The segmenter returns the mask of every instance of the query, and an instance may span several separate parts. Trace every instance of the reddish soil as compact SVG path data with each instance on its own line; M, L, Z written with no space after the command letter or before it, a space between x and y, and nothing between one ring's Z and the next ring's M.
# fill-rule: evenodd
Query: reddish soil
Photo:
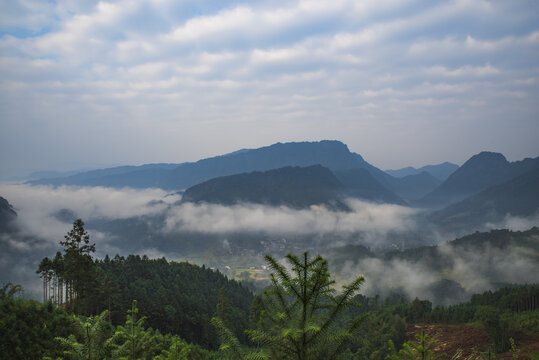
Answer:
M487 333L484 329L473 326L443 325L436 324L416 324L407 326L406 335L407 340L415 341L415 334L419 334L424 330L432 339L436 341L438 346L435 350L437 354L442 353L446 353L448 358L455 354L459 348L462 350L463 358L473 355L477 355L479 351L485 351L490 345L489 337ZM520 332L510 334L515 340L517 349L520 349L519 358L524 359L528 358L531 353L539 351L539 334L527 334ZM512 359L512 352L497 355L497 359Z

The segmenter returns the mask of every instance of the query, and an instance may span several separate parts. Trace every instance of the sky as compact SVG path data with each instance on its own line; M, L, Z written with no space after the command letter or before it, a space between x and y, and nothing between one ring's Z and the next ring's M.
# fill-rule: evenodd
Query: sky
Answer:
M254 148L278 142L338 139L378 168L391 169L450 161L459 164L482 150L501 152L511 161L539 155L539 2L467 0L443 1L424 0L238 1L173 0L77 1L12 0L0 2L0 176L19 176L35 170L71 170L126 164L192 161L245 148Z

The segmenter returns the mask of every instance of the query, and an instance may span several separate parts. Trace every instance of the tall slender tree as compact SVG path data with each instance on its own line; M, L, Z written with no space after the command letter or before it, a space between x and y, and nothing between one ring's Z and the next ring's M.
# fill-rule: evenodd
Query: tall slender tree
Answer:
M73 228L65 235L64 240L59 243L63 246L64 254L58 251L54 259L44 258L41 262L36 272L41 275L43 282L44 301L51 300L58 305L65 304L66 308L71 311L78 310L84 312L89 313L90 307L89 303L84 303L87 299L88 295L96 286L95 265L91 254L95 251L95 244L90 244L90 237L88 233L84 228L84 223L81 219L77 219L73 224Z

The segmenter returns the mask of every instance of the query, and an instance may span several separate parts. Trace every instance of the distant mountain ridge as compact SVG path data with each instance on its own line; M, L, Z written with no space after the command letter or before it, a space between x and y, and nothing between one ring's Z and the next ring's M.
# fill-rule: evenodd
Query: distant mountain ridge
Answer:
M439 225L444 231L474 231L488 222L495 223L502 221L505 216L529 217L539 212L539 167L536 167L531 170L519 176L501 184L490 187L461 201L429 215L429 221Z
M347 146L340 141L330 140L324 140L317 142L302 142L278 143L268 146L255 149L244 149L223 155L200 160L192 163L172 164L151 164L139 166L125 166L85 172L66 177L41 179L28 181L29 184L36 185L40 184L90 186L123 187L127 186L136 188L157 187L172 190L180 190L217 177L255 171L265 171L290 166L297 166L304 167L314 165L320 165L328 168L333 171L355 169L359 168L366 169L377 179L392 179L392 177L368 163L358 154L350 152Z
M539 165L539 158L525 160L509 163L502 154L485 152L472 156L464 165L455 170L456 165L449 163L425 166L419 169L405 168L399 174L403 177L395 177L366 162L361 155L351 152L344 143L334 140L324 140L316 142L301 142L279 143L255 149L242 149L231 153L183 164L150 164L139 166L125 166L84 172L66 177L31 180L29 184L39 184L62 185L146 188L153 187L173 191L183 190L212 179L220 177L248 173L255 171L262 172L288 167L307 167L315 165L323 166L333 172L342 183L347 183L346 187L350 196L390 203L440 209L448 204L460 201L481 191L514 178ZM442 183L437 177L444 177L454 170Z
M417 204L424 206L437 206L445 204L455 203L490 187L508 181L521 175L539 166L539 157L533 159L528 158L521 161L509 162L501 153L486 152L482 152L473 156L464 164L452 174L438 187L418 201Z
M428 173L440 181L446 180L453 172L457 170L459 166L455 164L448 162L443 163L434 165L429 165L418 168L411 167L411 166L400 169L394 170L385 170L386 173L394 177L400 178L411 175L416 175L424 172Z
M187 188L191 186L216 177L255 171L265 171L290 166L297 166L304 167L314 165L321 165L331 170L350 169L364 166L349 150L347 146L340 141L325 140L318 142L305 142L277 143L266 147L238 152L225 156L216 157L200 160L194 163L186 163L176 168L168 179L167 187L175 186L181 188Z

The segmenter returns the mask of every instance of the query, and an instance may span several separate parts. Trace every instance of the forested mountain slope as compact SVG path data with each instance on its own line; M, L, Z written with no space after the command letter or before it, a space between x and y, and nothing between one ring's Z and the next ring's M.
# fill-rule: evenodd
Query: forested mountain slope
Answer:
M204 202L228 205L244 202L264 204L276 206L285 205L297 208L304 208L314 205L321 204L336 210L347 210L346 197L354 197L369 201L405 204L402 200L385 188L372 177L366 169L354 169L335 171L335 175L328 169L319 165L304 167L287 167L261 172L246 173L215 178L189 188L183 195L182 202Z
M303 208L318 204L339 209L346 209L346 205L342 201L344 187L329 169L317 165L303 168L299 167L288 167L262 172L254 172L215 178L194 186L186 190L183 196L182 202L205 202L229 205L244 202L265 204L274 206L285 205L297 208Z

